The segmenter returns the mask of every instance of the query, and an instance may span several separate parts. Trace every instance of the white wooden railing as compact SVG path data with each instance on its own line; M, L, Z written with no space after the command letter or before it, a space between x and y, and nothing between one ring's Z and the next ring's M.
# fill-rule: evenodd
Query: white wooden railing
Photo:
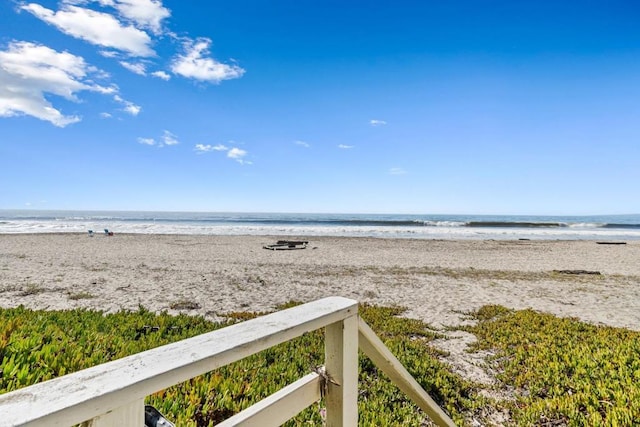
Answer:
M358 385L358 347L439 426L454 426L453 422L405 369L364 321L359 318L357 301L339 297L330 297L247 321L181 341L153 349L31 386L0 396L0 423L4 426L69 426L81 423L93 427L144 427L144 398L150 394L246 357L316 329L325 328L325 371L313 372L218 425L223 426L278 426L321 398L321 389L326 390L326 426L356 426L358 418L357 407Z

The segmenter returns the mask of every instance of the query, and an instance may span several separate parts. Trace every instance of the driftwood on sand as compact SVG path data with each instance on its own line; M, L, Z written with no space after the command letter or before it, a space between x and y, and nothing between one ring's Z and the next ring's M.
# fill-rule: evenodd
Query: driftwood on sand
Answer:
M266 245L263 246L264 249L275 250L284 250L305 249L309 242L307 241L283 240L278 240L276 244Z

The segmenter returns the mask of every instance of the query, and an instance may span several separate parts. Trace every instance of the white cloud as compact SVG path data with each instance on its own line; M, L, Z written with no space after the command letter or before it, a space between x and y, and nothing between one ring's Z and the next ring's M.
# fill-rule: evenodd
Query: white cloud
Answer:
M131 55L147 57L155 54L151 47L151 39L147 33L132 26L126 26L116 19L113 15L67 4L64 4L62 10L54 11L35 3L31 3L21 6L21 9L27 11L47 23L53 25L66 34L86 41L93 44L126 52Z
M120 61L120 63L123 67L132 72L139 75L146 76L146 68L145 64L139 62L137 63L133 63L125 61Z
M228 151L231 149L230 148L224 145L220 144L214 146L212 145L196 144L195 149L197 151L203 153L203 152L222 151Z
M212 58L204 57L209 54L209 48L211 44L211 40L207 38L200 38L196 40L187 40L183 45L185 53L175 57L171 65L171 71L175 74L202 81L206 81L214 83L218 83L224 80L239 78L244 74L245 70L238 66L234 65L229 65L221 63Z
M404 169L396 167L389 169L389 174L392 175L403 175L407 174L407 170L406 172Z
M162 21L171 15L170 10L164 7L161 0L62 0L62 3L69 5L85 5L89 3L97 3L103 7L109 7L115 9L121 18L132 23L139 28L149 29L155 34L162 34Z
M387 124L387 122L383 120L379 120L373 119L369 122L371 126L382 126Z
M180 144L179 143L176 136L170 132L166 130L164 130L162 138L164 145L168 145L168 146Z
M241 149L235 147L230 149L227 153L227 157L228 157L235 160L236 161L241 164L251 164L251 162L247 161L244 160L244 157L249 153L245 150Z
M200 154L208 152L217 151L223 151L227 152L227 157L236 161L241 164L252 164L252 162L243 159L248 155L248 151L235 147L228 147L224 145L220 144L213 146L212 145L196 144L194 150Z
M351 145L340 144L339 143L338 148L343 149L351 149L355 147Z
M159 78L163 80L167 81L171 78L170 75L163 71L156 71L151 73L152 76Z
M306 148L310 148L311 146L310 144L304 141L298 140L294 142L295 144Z
M118 95L114 95L114 100L124 105L123 110L131 115L136 116L141 112L142 108L142 107L122 98Z
M235 159L239 159L245 156L246 156L247 152L244 150L234 147L235 148L231 148L228 152L228 157L231 158Z
M168 130L164 130L162 135L159 140L152 138L139 137L137 140L140 144L159 147L157 148L162 148L166 146L171 146L179 144L179 142L176 136ZM196 146L196 151L198 151L198 146ZM201 151L207 151L206 150Z
M115 86L99 86L89 79L89 75L102 76L100 71L86 63L83 58L66 52L58 52L46 46L22 41L12 41L5 50L0 50L0 117L27 115L49 122L56 126L61 127L80 121L80 117L75 115L66 116L53 106L46 95L55 95L78 103L77 93L83 91L91 91L103 94L110 94L116 92Z
M199 153L201 154L202 153L210 152L214 150L214 148L212 145L206 144L208 145L202 144L196 144L194 150Z
M114 51L110 51L102 50L98 52L100 55L106 58L115 58L119 56L118 52Z
M113 117L112 116L111 114L106 112L102 112L101 114L100 112L100 117L105 119Z
M133 116L137 116L140 112L142 108L139 106L132 103L128 101L127 100L125 106L123 110Z
M162 30L162 21L170 16L170 11L162 5L162 1L152 0L97 0L104 6L112 6L118 11L120 15L128 20L133 21L137 27L150 29L155 34L160 34Z

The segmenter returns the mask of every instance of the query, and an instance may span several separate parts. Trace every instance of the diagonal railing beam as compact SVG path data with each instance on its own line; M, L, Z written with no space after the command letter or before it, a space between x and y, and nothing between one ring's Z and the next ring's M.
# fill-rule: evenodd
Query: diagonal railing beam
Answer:
M417 382L374 332L365 321L359 318L358 330L359 332L359 347L374 363L377 367L385 373L391 380L395 384L440 427L455 427L455 425L449 417Z

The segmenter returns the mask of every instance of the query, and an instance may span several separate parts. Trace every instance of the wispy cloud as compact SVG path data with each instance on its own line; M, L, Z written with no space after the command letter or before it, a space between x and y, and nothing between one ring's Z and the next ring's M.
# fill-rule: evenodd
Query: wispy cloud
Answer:
M167 130L164 130L160 138L157 140L154 138L141 137L137 138L138 143L145 145L154 146L161 148L167 146L171 146L179 144L179 142L176 135L171 132Z
M226 146L221 144L216 145L204 144L196 144L195 149L196 152L203 153L215 151L228 151L229 147Z
M219 83L224 80L240 78L246 71L237 65L230 65L222 63L208 56L211 40L207 38L199 38L196 40L186 39L183 44L184 53L176 56L172 62L171 69L173 73L187 78L214 83Z
M230 149L227 153L227 157L228 157L242 164L250 164L252 163L245 160L244 161L244 157L249 153L245 150L241 149L235 147Z
M147 33L132 26L123 24L111 14L101 12L64 3L61 10L54 11L35 3L21 5L21 9L29 12L46 23L54 26L64 33L73 37L84 40L92 44L122 51L134 56L148 57L156 54L151 47L152 40Z
M49 122L58 127L63 127L81 120L77 115L65 115L53 106L47 99L46 94L56 95L78 103L77 93L84 91L89 91L104 94L113 94L118 90L112 85L98 85L91 80L94 75L100 78L104 75L96 68L87 64L83 58L66 52L59 52L45 46L28 42L20 42L14 41L9 44L6 50L0 50L0 117L8 117L20 115L28 115Z
M404 175L408 173L407 171L402 168L396 167L390 168L388 173L391 175Z
M151 73L152 76L159 78L166 81L170 80L171 76L167 73L163 71L156 71Z
M118 95L114 95L114 100L122 104L123 106L122 110L126 112L131 115L136 116L141 112L142 108L141 106L137 105L130 101L124 99Z
M180 144L176 136L172 133L167 130L164 130L162 137L162 142L163 140L164 145L168 145L168 146Z
M132 72L139 75L146 76L146 68L145 64L139 62L137 63L133 63L125 61L120 61L120 63L123 67Z
M214 147L212 145L206 144L196 144L194 148L194 152L195 151L199 154L205 153L209 152L214 151Z
M294 144L307 148L310 148L311 146L312 145L304 141L299 140L295 140L297 141L294 141Z
M248 151L235 147L229 147L222 144L212 145L196 144L194 149L197 153L201 154L215 151L222 152L226 152L226 156L231 159L232 159L241 164L245 164L249 165L253 163L252 162L244 159L248 155Z
M118 52L110 50L102 50L98 52L100 55L106 58L116 58L119 56Z
M382 120L373 119L369 121L370 125L375 127L379 126L383 126L387 124L387 122L383 120Z
M355 147L352 145L339 144L338 147L338 148L343 149L351 149Z
M161 1L155 0L94 0L104 6L110 6L116 9L121 17L132 22L139 28L149 29L155 34L162 34L162 21L171 15L170 10L164 7ZM83 3L87 0L67 0L67 3Z

